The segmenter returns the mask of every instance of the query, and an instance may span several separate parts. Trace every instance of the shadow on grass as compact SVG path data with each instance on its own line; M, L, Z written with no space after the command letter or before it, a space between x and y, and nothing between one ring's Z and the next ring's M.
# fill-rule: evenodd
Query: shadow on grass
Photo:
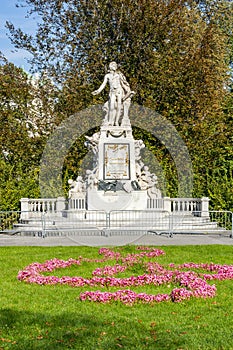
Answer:
M0 349L4 342L8 343L8 348L27 349L52 349L85 349L88 342L89 344L89 348L92 349L92 341L94 341L95 330L98 329L98 324L94 317L86 316L85 315L77 317L77 314L73 313L62 313L55 316L39 313L22 312L9 309L3 309L0 313L1 338Z
M107 315L86 314L82 314L78 312L61 313L55 316L39 313L32 313L24 311L17 311L10 309L2 309L0 312L0 349L35 350L75 349L90 350L104 349L108 350L123 349L170 349L175 349L185 344L172 344L171 335L165 334L163 338L157 339L156 330L149 327L139 320L133 320L130 316L130 308L124 317L114 317L112 313Z

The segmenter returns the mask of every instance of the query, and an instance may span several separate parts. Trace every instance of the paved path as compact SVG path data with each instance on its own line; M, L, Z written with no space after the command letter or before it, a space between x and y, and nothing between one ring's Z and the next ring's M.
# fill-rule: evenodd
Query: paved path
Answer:
M215 244L226 245L233 245L233 238L230 238L229 235L210 235L178 234L171 237L167 235L122 235L120 236L116 235L107 237L103 236L80 236L76 235L72 236L50 237L43 238L39 237L11 236L0 234L0 246L117 246L131 244L155 245L159 246L176 245L211 245Z

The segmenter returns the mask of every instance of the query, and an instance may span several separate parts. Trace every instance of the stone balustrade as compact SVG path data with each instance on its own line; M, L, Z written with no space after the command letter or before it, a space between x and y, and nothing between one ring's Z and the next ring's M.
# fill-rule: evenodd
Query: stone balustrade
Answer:
M166 197L153 200L149 200L147 204L147 209L152 209L163 210L167 212L179 215L190 214L197 216L205 217L209 217L209 198L205 197L201 198L175 198ZM41 217L42 214L45 213L53 215L62 215L62 211L66 209L66 201L64 197L59 197L57 198L42 198L38 199L24 198L21 199L21 219L24 220L31 218ZM84 198L74 198L69 204L69 210L85 210L85 202Z
M208 197L196 198L176 198L164 197L164 210L168 211L173 213L180 214L188 213L196 215L196 216L207 217L209 216L209 199Z
M84 193L78 193L76 194L72 194L72 196L73 197L69 198L69 204L68 206L70 210L85 210L86 208L86 194Z
M21 220L25 220L33 217L40 217L44 213L53 214L51 215L60 214L65 208L65 198L63 197L60 197L56 198L41 198L37 199L25 198L21 198L20 203L21 201Z
M201 199L197 198L171 198L171 207L172 212L200 212L201 210Z
M147 209L158 209L163 210L164 208L164 199L162 198L148 198L147 201Z

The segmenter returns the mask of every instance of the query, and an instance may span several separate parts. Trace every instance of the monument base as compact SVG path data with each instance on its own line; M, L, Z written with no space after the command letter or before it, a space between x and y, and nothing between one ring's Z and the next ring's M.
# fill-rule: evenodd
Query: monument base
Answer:
M147 191L133 191L129 193L122 191L104 191L93 189L89 189L87 195L88 210L103 210L107 212L114 210L145 210L147 207Z

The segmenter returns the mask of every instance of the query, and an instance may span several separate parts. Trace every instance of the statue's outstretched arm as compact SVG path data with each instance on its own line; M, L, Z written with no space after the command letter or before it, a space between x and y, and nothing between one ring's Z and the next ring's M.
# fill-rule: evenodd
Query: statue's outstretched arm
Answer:
M108 76L106 75L105 74L104 80L100 87L98 87L100 88L92 92L93 95L97 95L98 94L104 89L106 85L108 80Z

